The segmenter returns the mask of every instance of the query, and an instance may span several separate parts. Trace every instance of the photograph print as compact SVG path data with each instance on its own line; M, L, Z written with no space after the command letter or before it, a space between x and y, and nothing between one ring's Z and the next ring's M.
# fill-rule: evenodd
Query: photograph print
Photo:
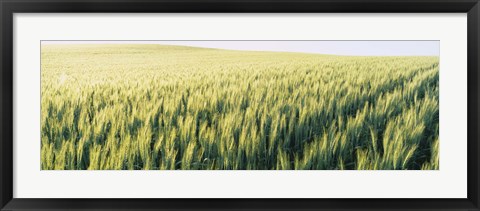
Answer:
M439 41L211 41L41 41L41 170L439 170Z

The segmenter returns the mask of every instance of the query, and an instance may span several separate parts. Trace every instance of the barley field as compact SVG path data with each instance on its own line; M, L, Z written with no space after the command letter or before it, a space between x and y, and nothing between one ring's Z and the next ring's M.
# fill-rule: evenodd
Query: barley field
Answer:
M41 170L435 170L439 169L439 58L424 56L383 57L343 56L297 53L243 51L149 44L66 44L62 45L41 45Z

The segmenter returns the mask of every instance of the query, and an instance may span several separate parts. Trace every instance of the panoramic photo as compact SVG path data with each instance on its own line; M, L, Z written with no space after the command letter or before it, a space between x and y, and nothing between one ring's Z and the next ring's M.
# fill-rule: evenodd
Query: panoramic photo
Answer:
M41 41L41 170L439 170L439 41Z

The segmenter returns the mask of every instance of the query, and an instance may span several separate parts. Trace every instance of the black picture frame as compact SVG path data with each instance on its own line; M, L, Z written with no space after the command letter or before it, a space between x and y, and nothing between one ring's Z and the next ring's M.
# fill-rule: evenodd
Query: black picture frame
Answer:
M307 209L324 210L473 210L479 210L479 158L480 150L478 142L479 138L480 79L479 68L479 20L480 6L478 0L320 0L139 0L0 0L1 22L0 26L1 36L0 43L1 51L0 62L1 66L0 85L0 157L0 210L147 210L303 210ZM13 13L119 13L196 13L209 12L235 13L258 12L273 13L282 12L293 13L448 13L467 13L468 23L468 166L468 197L464 199L306 199L85 199L21 199L13 198L13 112L15 108L13 102Z

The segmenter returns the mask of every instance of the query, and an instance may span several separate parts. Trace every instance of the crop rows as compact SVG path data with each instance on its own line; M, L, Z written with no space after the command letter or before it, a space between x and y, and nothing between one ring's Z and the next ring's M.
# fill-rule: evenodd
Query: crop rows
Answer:
M157 45L85 45L42 45L41 96L41 170L120 170L125 169L134 170L266 170L301 169L324 170L347 169L383 170L404 169L439 169L439 57L365 57L269 52L254 52Z

